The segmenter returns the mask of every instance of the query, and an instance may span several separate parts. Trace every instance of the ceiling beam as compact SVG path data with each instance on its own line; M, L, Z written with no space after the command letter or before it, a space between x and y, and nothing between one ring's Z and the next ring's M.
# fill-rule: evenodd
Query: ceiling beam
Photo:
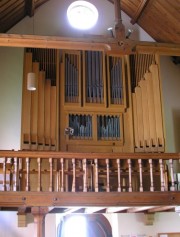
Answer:
M173 192L175 191L167 192L158 192L160 191L154 192L131 192L133 193L124 192L120 193L116 192L110 192L106 193L98 192L97 193L91 192L77 192L79 193L63 192L17 192L10 191L6 192L1 192L0 199L1 207L20 207L25 206L23 207L43 206L50 207L48 206L71 207L75 207L79 208L80 207L84 208L89 207L109 207L107 206L114 207L127 207L127 205L130 207L140 207L133 211L143 211L139 208L145 206L147 209L151 207L161 206L170 206L179 205L180 201L180 192Z
M127 210L127 213L132 213L141 212L155 207L153 206L144 206L140 207L136 207L130 208Z
M109 44L104 40L104 42L98 42L91 39L75 39L71 38L55 37L28 35L24 35L6 34L0 34L0 46L19 47L24 47L45 48L66 49L84 50L82 49L91 50L95 50L106 51L111 50L111 48Z
M175 209L175 206L158 206L160 207L155 207L151 209L148 210L148 213L161 212L169 210L171 210Z
M156 53L162 55L180 56L180 44L170 44L151 42L145 42L133 41L128 39L120 40L111 37L97 38L93 37L85 38L69 38L63 37L43 36L31 35L9 34L0 34L0 46L17 47L43 48L63 49L80 50L104 51L109 52L120 55L127 55L132 54L137 52L140 53ZM123 154L119 155L125 158L128 156L131 157L131 154ZM157 155L152 154L152 158L157 158ZM169 154L166 154L166 157L169 158ZM145 156L143 155L137 154L137 156ZM108 155L103 153L106 157ZM174 159L174 155L171 154ZM31 154L32 156L32 151Z
M89 208L85 208L85 213L89 214L98 212L102 210L106 209L106 207L87 207Z
M137 10L131 20L131 23L134 24L136 23L143 12L144 10L147 6L150 0L141 0L141 1Z
M128 207L109 207L106 209L106 213L115 213L124 211L130 208Z
M35 0L25 0L25 6L27 15L30 17L34 16L35 8Z
M115 35L116 39L121 40L125 39L125 28L122 22L121 11L121 1L119 0L114 0L114 4L115 18Z

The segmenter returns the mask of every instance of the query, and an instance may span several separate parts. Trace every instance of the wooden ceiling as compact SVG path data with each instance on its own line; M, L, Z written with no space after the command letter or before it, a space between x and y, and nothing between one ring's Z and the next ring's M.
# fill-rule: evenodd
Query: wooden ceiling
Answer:
M131 18L131 23L134 24L136 23L144 29L155 41L165 43L180 43L180 0L125 0L121 0L121 7L124 12ZM5 33L9 30L26 16L32 17L35 13L36 9L46 2L52 0L0 0L0 33ZM103 0L108 1L113 4L114 0Z

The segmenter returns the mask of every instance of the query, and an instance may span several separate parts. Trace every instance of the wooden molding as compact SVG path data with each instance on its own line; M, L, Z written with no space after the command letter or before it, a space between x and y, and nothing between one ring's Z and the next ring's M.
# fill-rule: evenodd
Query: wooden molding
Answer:
M43 48L65 49L78 50L86 50L110 52L116 55L123 55L134 54L135 52L142 53L158 53L163 55L167 55L180 56L180 44L168 44L152 42L133 41L128 39L123 40L119 40L114 38L109 38L105 37L97 38L92 37L86 38L68 38L62 37L44 36L30 35L8 34L0 34L0 46L17 47Z
M157 206L170 206L179 205L180 201L180 194L178 191L174 192L175 191L169 192L159 192L161 191L153 192L130 192L132 193L124 192L119 193L113 192L105 193L101 192L97 193L87 192L79 192L75 193L67 192L25 192L21 191L17 192L10 191L6 192L1 192L0 199L1 207L23 207L21 206L30 207L35 207L39 206L48 207L54 206L61 207L102 207L115 206L113 207L127 206L127 202L129 207L137 206L141 207L142 206L149 206L153 208ZM35 209L33 209L33 214L35 214Z

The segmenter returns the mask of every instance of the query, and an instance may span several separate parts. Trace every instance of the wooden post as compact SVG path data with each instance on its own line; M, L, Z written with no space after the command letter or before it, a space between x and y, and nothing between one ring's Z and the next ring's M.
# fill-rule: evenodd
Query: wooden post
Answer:
M7 190L6 183L6 168L7 158L3 158L3 191L6 191Z
M50 181L49 188L49 192L52 192L53 190L53 159L51 158L49 158L50 174L50 179L49 183Z
M60 187L61 192L64 192L64 159L62 158L60 159L61 165L61 189Z
M142 192L143 192L143 183L142 170L142 160L140 159L138 159L139 168L139 172L140 178L139 176L140 180L140 184L139 191Z
M31 212L34 217L34 237L45 237L45 216L48 212L48 208L46 207L32 207L31 210Z
M85 159L83 159L83 192L87 192L87 160Z
M132 170L131 159L129 159L127 160L128 164L129 176L129 186L128 191L131 192L132 192Z
M154 191L154 187L153 174L153 166L152 159L149 159L150 171L150 184L151 182L150 191L154 192L152 191Z
M41 158L37 158L38 168L38 185L37 190L38 192L42 191L41 180Z
M119 39L124 40L125 38L125 28L123 24L122 25L121 13L121 9L120 0L114 0L115 16L115 35L117 39Z
M118 176L118 192L121 192L121 171L120 167L121 163L120 165L120 159L117 159L116 162L117 162Z
M72 188L72 192L75 192L76 188L76 169L75 164L75 160L73 157L72 161L73 169L73 177Z
M30 191L30 160L28 156L26 159L26 168L27 172L26 185L26 191Z
M110 176L109 171L110 173L109 168L109 159L106 159L106 163L107 177L107 181L106 192L110 192L110 181L109 174Z
M99 191L98 182L98 159L96 159L94 160L95 166L95 192L98 192Z

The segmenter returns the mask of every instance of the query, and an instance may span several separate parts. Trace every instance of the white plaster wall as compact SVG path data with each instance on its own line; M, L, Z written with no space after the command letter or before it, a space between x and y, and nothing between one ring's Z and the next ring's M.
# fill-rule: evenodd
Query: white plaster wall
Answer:
M27 227L18 227L18 219L17 212L1 211L0 212L0 237L32 237L37 236L37 233L35 231L35 227L33 221L33 217L31 214L27 214ZM45 237L55 237L56 235L56 226L55 224L56 218L55 214L47 214L45 218Z
M9 212L1 211L0 214L0 237L25 237L25 236L29 237L29 236L33 237L34 229L34 224L28 224L28 226L26 227L18 227L18 223L17 214L16 212Z
M20 139L21 117L21 108L22 86L23 64L23 48L12 48L0 47L0 150L7 149L16 149L14 150L20 149Z
M144 218L144 214L140 213L133 213L111 214L105 214L111 225L113 229L113 237L121 237L122 235L126 235L129 237L139 235L143 235L147 237L157 237L157 233L176 232L180 232L180 216L176 213L171 212L167 213L156 213L154 217L154 222L152 226L145 225ZM34 232L34 223L32 223L33 218L30 214L27 219L28 223L27 227L18 227L17 225L18 221L17 216L17 212L10 212L0 211L0 237L31 237L36 236ZM59 215L53 214L47 214L45 220L45 237L56 237L56 229L59 219Z
M180 232L180 217L177 213L171 212L167 212L165 213L156 213L154 217L154 221L153 225L145 225L145 221L144 214L142 213L133 213L111 214L107 214L105 215L108 219L110 222L113 229L113 237L121 237L122 235L130 237L133 236L143 236L143 235L147 237L157 237L159 232L160 233L166 233ZM118 227L116 224L118 221Z
M166 152L180 152L180 63L179 65L175 65L172 61L171 57L163 56L161 56L160 60L161 68L161 72L162 92L163 108L164 116L166 140Z

